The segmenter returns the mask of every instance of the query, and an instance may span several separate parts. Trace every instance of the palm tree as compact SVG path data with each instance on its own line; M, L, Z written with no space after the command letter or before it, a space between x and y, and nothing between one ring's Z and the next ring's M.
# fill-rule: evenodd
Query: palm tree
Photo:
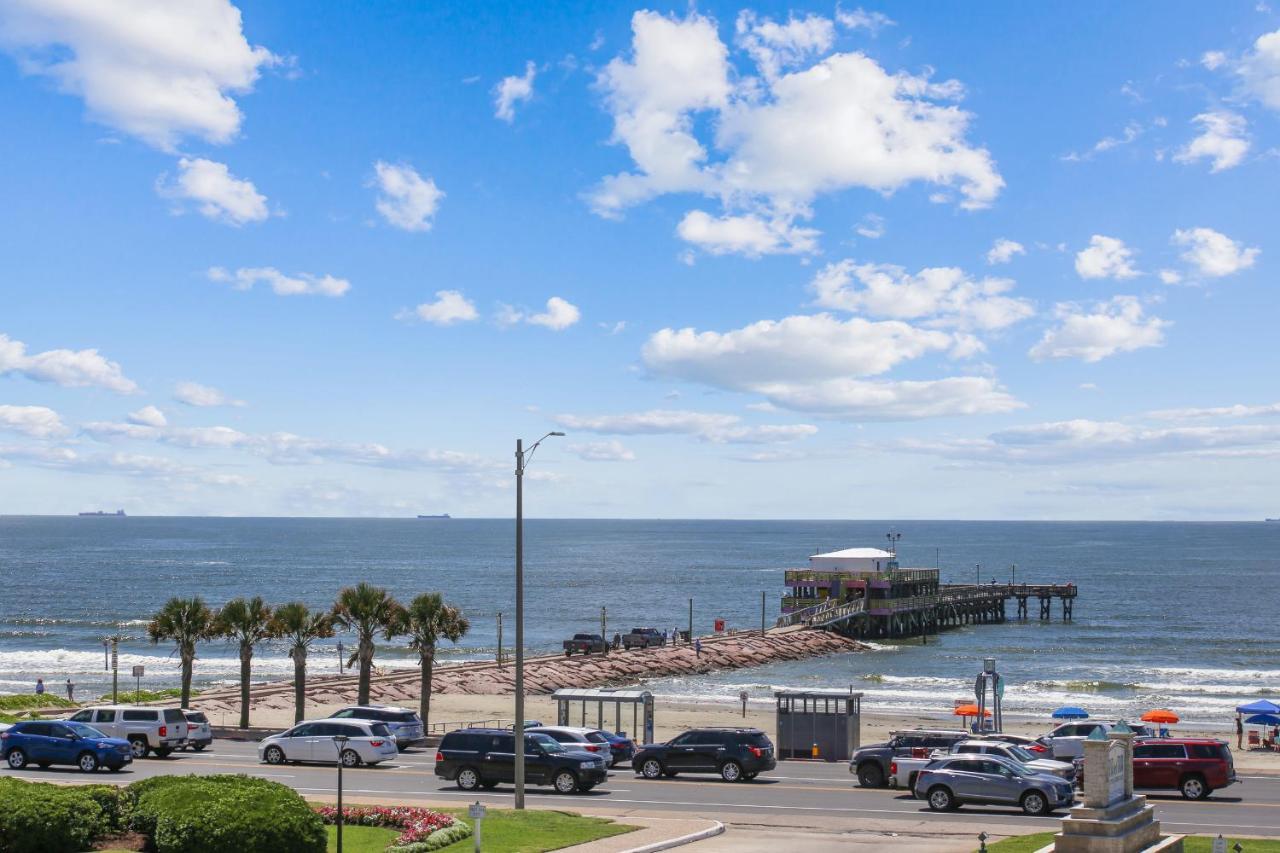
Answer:
M272 610L258 595L249 600L239 597L227 602L217 615L215 622L215 633L239 645L241 710L239 728L249 727L249 703L251 662L255 646L259 643L274 636L275 623L272 618Z
M305 700L306 664L310 646L315 640L328 638L334 635L332 614L325 612L311 612L305 603L291 602L276 608L274 618L276 636L284 638L289 645L289 656L294 661L295 677L295 723L304 720Z
M432 685L432 677L437 643L443 638L456 643L469 630L469 621L458 608L446 604L440 593L423 593L414 598L402 615L397 632L409 636L409 647L417 651L421 669L420 715L424 723L424 732L428 724Z
M162 640L172 641L176 644L181 663L181 704L183 708L189 707L193 664L197 643L211 639L214 635L214 615L199 596L186 599L175 597L170 599L154 616L146 630L153 644L157 644Z
M336 626L356 633L358 641L356 650L347 664L359 662L359 671L357 704L363 705L369 702L371 668L375 649L374 638L380 631L389 639L398 632L403 608L385 589L372 586L366 582L360 582L354 587L346 587L340 591L333 610L333 619Z

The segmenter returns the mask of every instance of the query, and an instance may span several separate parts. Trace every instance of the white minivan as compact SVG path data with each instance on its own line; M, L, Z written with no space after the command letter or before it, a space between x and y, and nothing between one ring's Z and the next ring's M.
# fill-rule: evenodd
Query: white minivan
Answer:
M109 706L97 706L80 710L68 719L91 725L108 736L121 738L129 741L134 759L141 759L153 752L158 758L164 758L183 745L187 739L188 725L182 709L120 705Z
M355 767L363 764L372 766L384 761L395 759L399 753L395 739L387 725L381 722L349 719L325 719L300 723L285 732L267 737L260 742L258 748L260 760L268 764L276 765L292 762L342 763L344 767ZM347 737L340 753L335 737Z

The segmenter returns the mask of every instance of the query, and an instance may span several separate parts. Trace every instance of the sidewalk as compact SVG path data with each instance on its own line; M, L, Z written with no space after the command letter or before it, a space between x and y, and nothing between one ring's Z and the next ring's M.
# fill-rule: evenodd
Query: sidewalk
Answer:
M929 831L918 834L896 830L878 830L870 828L853 830L794 830L771 827L729 825L723 834L682 848L689 853L777 853L781 850L802 850L806 853L841 853L848 851L868 851L899 850L915 853L973 853L978 847L977 830L970 825L963 828L941 829L935 825L929 827ZM991 840L996 840L1001 836L991 833Z
M668 849L675 847L685 847L693 838L717 835L723 831L723 825L718 821L697 817L662 817L630 815L613 817L618 822L642 827L637 831L563 849L567 853L626 853L626 851Z

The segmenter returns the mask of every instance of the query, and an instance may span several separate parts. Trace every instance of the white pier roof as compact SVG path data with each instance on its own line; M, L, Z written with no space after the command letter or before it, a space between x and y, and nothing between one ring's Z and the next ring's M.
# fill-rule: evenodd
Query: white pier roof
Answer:
M873 548L849 548L841 550L814 555L809 558L810 560L843 559L882 560L887 561L893 557L892 553L881 549Z

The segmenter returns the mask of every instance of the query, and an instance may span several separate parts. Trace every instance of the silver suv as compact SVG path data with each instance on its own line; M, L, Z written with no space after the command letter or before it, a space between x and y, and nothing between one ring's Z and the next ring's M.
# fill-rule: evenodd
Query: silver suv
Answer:
M129 740L133 759L141 759L152 753L163 759L186 743L189 727L182 709L118 705L113 706L100 706L81 710L70 717L71 721L89 724L108 736Z
M930 808L936 811L950 811L967 804L1018 806L1028 815L1039 816L1072 805L1074 798L1072 784L1057 776L1032 772L1026 767L995 755L975 755L971 756L953 756L936 760L917 774L914 791L916 796L926 800Z
M384 723L390 731L396 743L397 748L402 750L425 742L425 735L423 721L417 712L407 708L380 704L370 704L344 707L330 715L330 719L353 719Z

